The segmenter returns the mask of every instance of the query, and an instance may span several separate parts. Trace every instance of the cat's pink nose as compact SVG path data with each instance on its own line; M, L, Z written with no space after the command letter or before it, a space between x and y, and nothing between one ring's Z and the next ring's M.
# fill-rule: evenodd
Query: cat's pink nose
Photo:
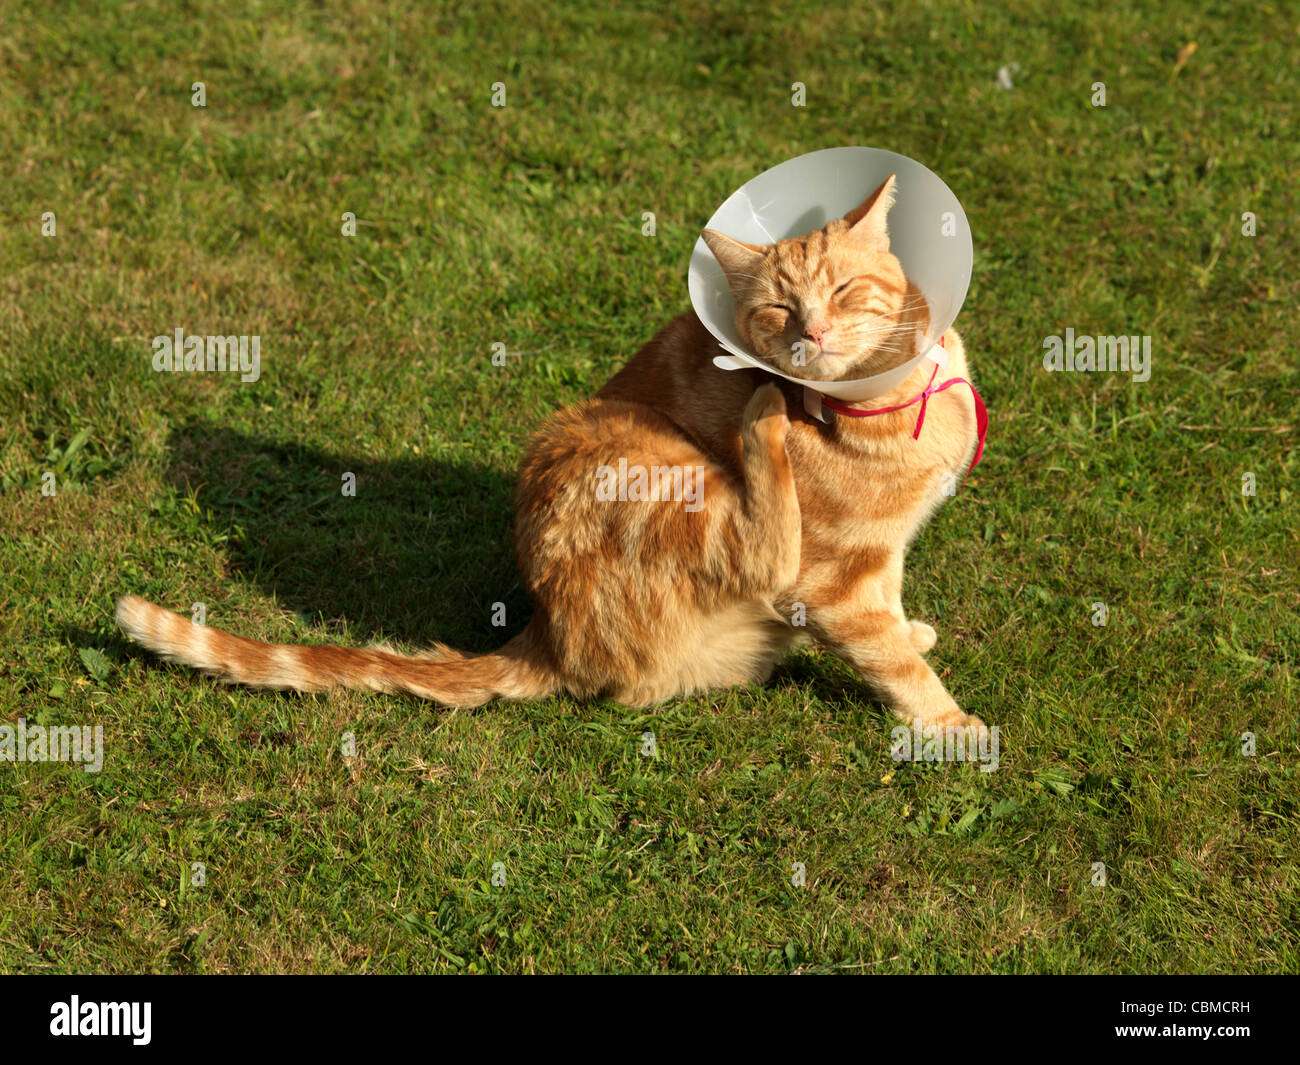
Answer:
M829 327L825 325L820 324L805 326L803 334L806 338L810 339L819 345L822 345L824 336L829 331Z

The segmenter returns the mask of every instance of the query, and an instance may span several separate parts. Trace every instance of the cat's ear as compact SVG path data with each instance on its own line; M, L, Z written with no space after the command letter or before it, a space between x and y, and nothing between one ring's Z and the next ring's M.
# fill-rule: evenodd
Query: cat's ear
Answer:
M894 202L896 186L896 174L891 174L861 205L847 213L843 219L850 227L849 234L855 241L888 249L887 215Z
M707 245L721 265L730 285L734 287L738 280L754 275L764 256L764 248L737 240L712 229L705 229L702 235Z

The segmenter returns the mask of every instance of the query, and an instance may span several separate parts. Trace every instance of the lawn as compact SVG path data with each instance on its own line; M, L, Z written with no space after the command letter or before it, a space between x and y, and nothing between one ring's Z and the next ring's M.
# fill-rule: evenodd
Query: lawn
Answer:
M343 2L6 4L0 25L0 724L103 726L104 767L0 762L0 972L1294 972L1300 969L1297 448L1299 14L1293 6L1213 3L777 5L746 14L740 4L472 5ZM131 591L240 634L278 641L493 649L524 625L530 608L510 558L514 471L530 433L552 409L588 396L687 302L685 268L699 230L734 187L786 157L848 143L892 148L935 169L962 199L974 232L975 274L959 325L992 422L984 461L913 546L903 602L941 635L931 659L957 700L1001 731L1000 768L890 760L890 715L839 661L798 651L767 685L638 710L564 698L455 712L406 698L346 692L307 696L232 689L143 655L112 624L113 598ZM261 377L153 371L151 339L175 331L261 337ZM1152 375L1045 372L1043 339L1065 334L1150 336Z

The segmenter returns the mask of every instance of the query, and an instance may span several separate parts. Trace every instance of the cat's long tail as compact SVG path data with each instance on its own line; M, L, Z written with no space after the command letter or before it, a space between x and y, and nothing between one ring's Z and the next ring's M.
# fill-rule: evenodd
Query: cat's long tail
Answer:
M190 666L230 682L261 688L318 691L334 687L408 693L454 707L475 707L498 697L510 699L537 698L554 692L560 685L548 662L536 619L497 652L473 656L438 645L428 656L412 657L381 648L356 649L328 646L271 644L242 638L189 620L137 596L123 596L116 603L116 621L133 640L169 661Z

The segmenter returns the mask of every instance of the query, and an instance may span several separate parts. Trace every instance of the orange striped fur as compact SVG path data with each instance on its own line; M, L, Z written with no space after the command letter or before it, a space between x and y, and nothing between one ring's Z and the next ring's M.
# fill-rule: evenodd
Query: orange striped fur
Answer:
M922 657L937 640L932 627L906 617L900 602L904 551L941 500L944 474L960 475L974 450L975 430L970 400L951 389L931 397L923 434L912 440L916 410L822 424L804 414L799 387L756 371L721 372L711 364L718 345L689 311L666 326L591 400L555 414L536 434L520 468L515 536L517 565L537 609L526 629L494 654L469 656L439 645L425 656L404 656L390 650L268 645L200 626L134 595L118 600L117 620L133 639L163 656L239 684L310 691L339 686L413 694L453 706L475 706L494 698L532 698L563 690L580 697L605 695L633 705L764 679L786 651L804 635L844 658L904 718L943 726L981 724L961 711ZM753 351L796 377L845 380L881 372L914 356L928 320L925 302L889 251L886 218L892 196L892 177L854 212L805 237L756 248L709 231L704 235L727 273L737 302L737 325ZM629 470L698 470L695 503L680 496L681 481L651 475L647 498L602 496L597 484L621 463ZM924 367L873 408L904 402L921 391L930 370ZM951 329L946 336L951 376L969 376L960 339ZM803 342L806 363L792 358L795 342Z

